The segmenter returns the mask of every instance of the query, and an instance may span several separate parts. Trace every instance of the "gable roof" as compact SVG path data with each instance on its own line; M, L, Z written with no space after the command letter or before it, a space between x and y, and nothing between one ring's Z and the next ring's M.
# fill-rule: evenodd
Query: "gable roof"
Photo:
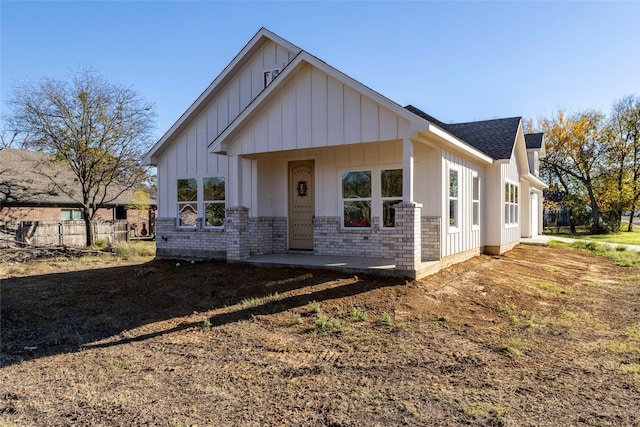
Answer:
M70 197L67 193L80 194L80 188L76 181L76 176L63 165L51 163L51 154L42 152L10 148L1 148L0 153L0 202L9 203L79 205L77 200ZM133 190L128 190L106 205L123 205L135 202L135 195ZM150 204L155 204L155 200L151 200ZM55 179L57 186L51 180Z
M435 131L440 138L446 141L456 148L484 162L491 163L492 159L475 147L447 132L443 132L433 127L430 121L407 110L403 107L338 70L321 60L262 27L243 49L236 56L233 60L181 116L176 122L146 154L143 159L143 164L152 165L157 164L157 157L172 141L174 136L186 128L196 114L206 108L207 102L215 97L218 89L237 71L242 67L244 58L259 49L265 40L270 40L285 47L295 54L289 63L285 65L276 79L271 83L236 116L223 131L208 144L211 151L215 153L224 153L227 149L222 146L224 141L241 127L243 122L276 90L281 82L298 67L304 63L317 67L329 75L384 106L399 116L408 120L411 124L411 130L430 131Z
M513 151L519 126L521 121L521 117L516 117L463 123L447 124L440 121L412 105L405 106L405 108L415 114L432 122L486 154L495 160L506 160L510 159Z
M526 134L525 137L526 146L527 150L532 150L541 149L542 147L543 137L543 133L534 133L530 134Z
M237 72L244 65L243 60L257 50L265 41L270 40L280 45L297 54L302 51L300 48L263 27L262 27L223 70L209 85L204 91L180 117L165 133L147 153L142 160L143 164L153 164L152 158L157 152L161 152L164 148L165 144L171 140L171 138L182 130L187 126L191 118L205 106L208 100L212 99L217 94L217 90Z

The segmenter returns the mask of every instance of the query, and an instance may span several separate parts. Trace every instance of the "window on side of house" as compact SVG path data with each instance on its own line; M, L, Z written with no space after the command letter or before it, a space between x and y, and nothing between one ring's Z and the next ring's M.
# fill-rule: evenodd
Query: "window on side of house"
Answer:
M83 215L81 210L79 209L61 209L61 220L65 221L66 220L83 220Z
M203 184L204 209L205 213L204 217L205 223L205 227L223 227L225 219L225 177L212 177L210 178L205 178Z
M449 228L456 228L458 225L458 192L459 188L458 175L458 169L450 169L449 172Z
M371 227L371 221L372 189L371 170L363 171L344 172L341 174L342 188L343 220L343 226L352 228L355 227Z
M505 225L518 225L518 209L519 197L518 193L519 187L515 184L507 182L505 185Z
M276 68L274 69L268 70L264 72L264 86L265 88L278 76L280 72L280 68Z
M402 202L403 182L403 173L402 169L390 169L380 171L381 182L382 216L382 226L386 228L391 228L395 227L395 209L393 206Z
M479 209L480 205L479 192L479 176L473 176L472 183L472 227L479 227L479 213L480 215Z
M178 216L178 227L196 227L196 223L198 215L197 192L197 180L193 177L188 179L179 179L177 182L177 190L178 198L177 202Z

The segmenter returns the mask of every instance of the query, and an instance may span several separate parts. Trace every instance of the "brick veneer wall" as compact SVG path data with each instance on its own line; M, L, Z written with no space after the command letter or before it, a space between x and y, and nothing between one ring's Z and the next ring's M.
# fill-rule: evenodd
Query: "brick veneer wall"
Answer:
M249 236L251 240L250 247L250 251L251 255L261 255L275 253L285 253L287 249L287 225L285 217L259 217L257 218L249 218Z
M418 268L422 258L421 251L421 218L420 214L422 206L421 204L410 202L403 202L395 206L396 220L396 248L395 259L396 269L414 272Z
M395 229L385 230L380 228L380 221L378 217L372 217L372 227L365 229L345 229L341 227L341 217L316 217L314 221L314 254L319 255L346 256L354 256L388 258L394 258L394 239Z
M422 236L421 234L422 254L422 261L432 261L441 259L441 217L422 217L421 222Z
M176 228L176 218L156 218L156 258L163 258L186 259L225 259L227 240L224 229L208 229L204 228L186 229ZM201 220L196 223L201 224Z

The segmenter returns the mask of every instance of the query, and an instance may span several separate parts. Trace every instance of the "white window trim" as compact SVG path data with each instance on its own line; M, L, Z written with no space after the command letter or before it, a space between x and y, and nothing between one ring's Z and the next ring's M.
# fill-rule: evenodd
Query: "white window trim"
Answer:
M275 80L280 73L281 71L280 67L274 67L276 68L266 69L263 72L263 76L264 88L265 88Z
M505 228L514 228L519 226L519 222L520 216L519 212L520 208L520 188L519 184L517 184L510 180L505 180L505 184L503 186L503 190L505 193L503 196L503 206L504 224ZM508 184L510 193L513 189L517 189L517 200L514 202L510 202L511 198L509 194L509 201L505 200L506 198L506 187ZM509 218L507 218L505 210L508 204L509 208Z
M341 229L346 231L369 230L373 229L374 198L375 191L374 187L375 173L375 169L370 167L362 166L364 167L356 167L338 170L338 178L339 192L338 190L339 202L338 207L340 211L341 225ZM352 172L366 172L367 170L371 175L371 196L368 198L351 198L347 199L343 198L342 189L342 174ZM370 224L366 227L345 227L344 206L344 201L370 201Z
M447 169L446 181L447 183L446 189L447 191L446 216L447 220L448 232L451 233L455 233L460 232L460 187L460 168L456 165L449 165ZM451 171L455 171L457 175L457 197L453 198L456 202L455 217L454 225L451 225L450 211L451 213L451 193L450 189Z
M403 202L403 195L394 197L382 197L382 185L381 174L383 170L403 170L402 165L395 167L380 167L377 171L378 186L376 195L379 195L380 201L378 210L380 214L379 218L380 224L380 228L383 230L395 230L395 225L392 227L384 227L384 202L387 201L399 200L398 204ZM372 208L373 211L373 205Z
M190 230L197 229L198 225L198 219L197 215L194 225L181 225L180 220L180 213L181 211L180 206L185 205L195 204L198 215L200 212L200 193L201 195L200 187L200 183L198 177L190 177L188 178L177 178L175 182L176 187L176 228L183 229L188 229ZM177 200L178 198L177 189L178 181L183 180L190 180L195 178L196 182L196 192L197 196L195 201L185 201L181 202Z
M346 231L356 231L373 230L373 218L377 216L379 223L379 229L385 231L393 231L397 227L383 227L383 200L400 200L402 203L403 197L387 197L383 198L381 194L381 179L380 175L382 170L403 169L403 164L392 164L371 166L367 165L338 169L338 208L340 212L340 218L341 230ZM371 171L371 198L342 199L342 174L346 172L358 172L361 171ZM360 201L358 200L371 200L371 222L369 227L344 227L344 200Z
M481 204L481 181L479 176L477 172L472 173L471 198L471 220L472 230L479 230L481 222L481 208L480 210ZM474 199L474 193L473 195L474 186L474 182L478 182L477 183L478 190L477 199ZM477 208L478 212L477 217L477 224L474 224L474 208L477 203Z
M202 213L202 228L207 229L224 229L225 225L223 224L219 226L207 225L206 222L207 221L206 214L206 204L222 204L226 210L226 205L227 201L226 197L227 193L227 178L223 175L218 176L207 176L202 178L202 207L201 205ZM204 189L204 180L211 178L219 178L223 179L225 187L225 200L205 200L204 197L205 194ZM226 211L225 213L225 222L226 220Z

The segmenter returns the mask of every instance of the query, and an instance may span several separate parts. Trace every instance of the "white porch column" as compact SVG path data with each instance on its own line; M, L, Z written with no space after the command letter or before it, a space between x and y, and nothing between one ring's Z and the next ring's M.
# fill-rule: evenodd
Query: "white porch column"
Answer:
M238 156L229 156L228 178L226 183L227 187L227 193L228 207L237 207L242 206L243 173L243 160Z
M414 203L414 151L413 140L406 138L408 139L403 139L403 202L408 203Z

